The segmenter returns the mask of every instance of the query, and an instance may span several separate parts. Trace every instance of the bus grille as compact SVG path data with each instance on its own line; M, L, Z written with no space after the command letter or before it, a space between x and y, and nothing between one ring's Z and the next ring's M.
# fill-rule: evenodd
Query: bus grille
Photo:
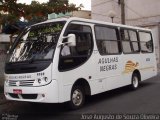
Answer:
M33 86L35 80L9 80L9 86Z
M18 94L9 93L10 97L18 99L20 99L19 96L20 96L24 99L36 99L38 95L39 94L22 94L18 95Z

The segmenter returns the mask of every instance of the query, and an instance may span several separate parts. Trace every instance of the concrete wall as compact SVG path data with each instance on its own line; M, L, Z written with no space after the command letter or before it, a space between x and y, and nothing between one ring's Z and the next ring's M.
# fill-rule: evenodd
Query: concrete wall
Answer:
M160 63L160 52L158 51L160 51L159 47L160 49L159 40L159 26L152 26L148 28L152 29L153 37L153 38L155 42L154 45L155 43L156 57L157 63Z
M118 4L112 0L92 0L91 3L91 10L92 8L91 15L92 19L98 20L111 22L111 19L108 15L109 11L114 10L116 13L116 18L115 16L114 21L116 21L116 22L120 20L119 15L119 11L118 13L119 9Z
M83 10L79 11L76 11L72 12L72 16L74 17L78 17L82 18L91 19L91 11Z
M0 34L0 44L1 42L5 42L9 43L10 41L10 35L8 34Z
M126 6L127 4L126 13L126 19L128 22L128 24L135 25L142 25L142 24L144 25L155 24L159 22L160 22L160 0L126 0Z
M11 35L4 34L0 34L0 86L3 86L4 80L4 66L6 61L6 57L7 57L6 53L9 47L10 39L9 35L10 36Z
M54 19L58 18L62 17L60 18L65 17L77 17L82 18L91 19L91 11L87 10L78 10L80 11L76 11L65 13L66 14L61 13L57 14L54 13L48 14L48 19Z
M9 43L2 43L1 41L0 46L0 86L3 86L4 80L4 67L6 60L7 55L6 54L7 51L9 46Z
M154 24L158 22L160 22L160 0L125 0L125 5L126 23L129 25L141 25ZM91 12L92 19L100 20L105 21L111 22L111 18L108 15L109 11L115 11L116 15L114 19L114 22L117 23L121 23L121 8L119 3L118 5L118 0L92 0L91 4L92 8L92 14Z

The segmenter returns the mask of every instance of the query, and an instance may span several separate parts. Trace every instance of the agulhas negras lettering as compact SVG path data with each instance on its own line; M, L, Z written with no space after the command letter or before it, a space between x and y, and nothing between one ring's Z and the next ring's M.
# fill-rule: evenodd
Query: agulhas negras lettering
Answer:
M114 57L112 58L100 58L98 64L102 64L113 63L118 62L118 57Z

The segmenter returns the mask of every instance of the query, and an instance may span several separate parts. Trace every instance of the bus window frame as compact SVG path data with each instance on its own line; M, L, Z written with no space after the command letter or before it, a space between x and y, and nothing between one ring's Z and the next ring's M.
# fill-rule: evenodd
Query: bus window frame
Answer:
M87 57L86 61L74 67L67 69L60 69L60 58L63 57L65 58L65 57L65 56L63 56L61 55L62 47L61 45L59 53L58 69L59 72L64 72L73 70L81 66L87 62L92 55L94 50L94 41L93 30L91 24L92 24L94 23L80 21L74 20L75 21L70 21L66 27L64 33L62 33L63 36L67 36L66 35L69 30L69 28L71 24L75 24L89 27L91 31L91 52L89 56ZM83 23L87 23L89 25L84 25ZM66 55L66 57L66 58L68 57ZM73 23L76 22L78 23ZM62 41L63 43L63 40Z
M154 53L155 49L154 51L154 45L153 36L151 31L139 30L138 31L138 35L140 43L140 52L143 54ZM149 33L151 37L152 45L152 50L153 51L149 52L142 51L141 45L140 34L139 35L140 32L147 33ZM143 40L142 42L144 42Z
M97 49L99 53L101 56L107 56L107 55L121 55L122 54L122 42L121 42L121 38L120 38L120 31L119 31L119 26L111 26L112 25L96 24L94 25L95 42L96 42ZM98 27L107 27L108 28L117 30L117 38L119 38L117 39L117 43L118 43L118 50L120 51L118 53L108 53L108 54L101 54L98 47L97 38L96 38L96 31L95 29L97 25ZM112 40L106 40L106 41L112 41ZM114 41L116 41L115 39ZM118 40L119 39L119 40Z
M122 47L121 45L123 54L139 54L141 50L140 41L138 31L138 29L127 28L125 27L120 27L119 31L121 42ZM127 30L128 31L129 41L131 43L135 42L138 43L138 48L139 50L138 51L124 52L123 43L122 42L127 40L123 40L121 36L121 30ZM131 41L130 38L129 31L133 31L136 32L137 40L138 41Z

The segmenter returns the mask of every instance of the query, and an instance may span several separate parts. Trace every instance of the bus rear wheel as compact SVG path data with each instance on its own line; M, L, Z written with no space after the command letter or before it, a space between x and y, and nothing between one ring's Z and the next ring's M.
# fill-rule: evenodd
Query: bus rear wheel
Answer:
M134 90L136 90L139 86L140 79L138 75L135 73L133 73L132 78L131 88Z
M85 99L84 89L82 87L78 86L74 86L71 92L71 99L69 103L69 106L72 110L81 108L83 106Z

